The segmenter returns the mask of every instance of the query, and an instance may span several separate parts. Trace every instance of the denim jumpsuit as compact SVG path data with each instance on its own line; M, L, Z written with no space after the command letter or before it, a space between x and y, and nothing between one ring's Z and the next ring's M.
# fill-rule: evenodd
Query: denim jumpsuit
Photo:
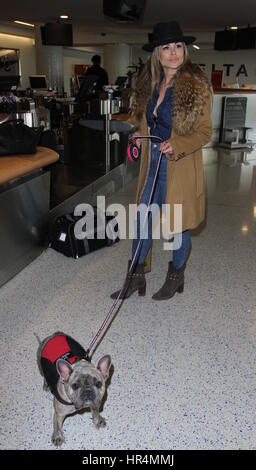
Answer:
M150 134L159 137L164 140L168 140L171 135L172 108L173 96L173 87L167 88L164 98L157 109L157 117L153 114L159 95L159 86L153 94L147 105L146 114L148 126L150 129ZM166 203L166 189L167 167L167 160L165 155L162 155L159 171L151 202L151 204L155 204L157 209L149 212L148 219L148 226L146 223L147 236L143 235L141 245L136 256L138 264L144 263L151 244L152 236L152 220L156 214L156 210L159 212L161 205ZM149 199L160 154L160 142L156 139L151 139L151 155L150 168L147 182L140 200L139 208L137 214L137 237L133 239L132 252L132 258L134 257L140 237L140 226L144 220L146 207ZM181 234L175 234L173 244L174 248L173 253L173 266L177 269L181 268L185 263L189 252L190 244L190 232L187 230L182 233L182 240L180 244ZM175 250L175 245L180 247ZM142 208L141 204L146 205Z

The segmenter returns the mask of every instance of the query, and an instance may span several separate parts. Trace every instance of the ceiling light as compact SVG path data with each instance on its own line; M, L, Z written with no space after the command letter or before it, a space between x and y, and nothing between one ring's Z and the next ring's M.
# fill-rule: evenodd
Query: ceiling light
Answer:
M69 18L68 15L60 15L60 18L63 19L68 19Z
M249 230L247 225L243 225L241 229L241 230L243 233L247 233L248 231Z
M233 30L237 30L239 28L236 26L231 26L231 28L229 29Z
M200 49L200 47L196 45L193 45L193 49L194 48L198 50Z
M32 24L16 20L14 20L15 23L27 26L34 27L34 24Z

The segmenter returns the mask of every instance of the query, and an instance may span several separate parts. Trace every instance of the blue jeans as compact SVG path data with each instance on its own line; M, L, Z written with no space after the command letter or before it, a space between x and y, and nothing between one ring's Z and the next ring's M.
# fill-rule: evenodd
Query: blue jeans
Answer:
M159 211L162 204L166 204L166 187L167 165L166 157L162 155L159 171L152 198L151 203L155 205L149 213L148 218L148 226L146 228L148 231L146 238L142 238L141 245L136 256L137 264L142 264L144 263L151 244L152 236L152 221ZM151 148L151 163L147 182L139 203L147 206L149 199L158 162L160 153L160 143L152 143ZM182 242L180 248L173 250L173 265L175 269L181 268L185 263L187 259L191 243L190 238L190 232L187 230L182 233ZM137 211L137 237L133 240L132 251L132 258L134 257L140 238L140 218L142 223L143 223L145 216L145 208ZM178 242L177 236L181 234L175 234L173 243Z

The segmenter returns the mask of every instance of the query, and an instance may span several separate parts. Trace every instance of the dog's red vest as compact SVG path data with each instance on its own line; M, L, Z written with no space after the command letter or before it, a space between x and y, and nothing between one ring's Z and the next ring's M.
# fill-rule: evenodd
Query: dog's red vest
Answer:
M59 336L55 336L48 341L42 350L41 357L48 360L52 363L56 363L57 360L61 358L67 361L72 365L78 358L77 354L73 355L71 348L71 345L69 344L66 336L62 335L57 335Z
M48 341L44 346L41 353L41 366L47 383L50 389L53 394L61 403L70 405L71 403L66 402L62 400L58 393L57 388L57 384L59 379L59 375L56 368L56 362L58 359L62 359L72 364L73 364L78 360L84 359L88 361L87 353L81 345L68 335L61 335L56 335L48 340Z

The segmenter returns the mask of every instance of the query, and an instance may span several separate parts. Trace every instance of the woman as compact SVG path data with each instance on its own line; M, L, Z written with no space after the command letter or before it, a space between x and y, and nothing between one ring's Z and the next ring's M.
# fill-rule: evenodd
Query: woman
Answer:
M142 48L152 53L151 60L146 65L137 83L131 114L131 122L137 129L136 135L150 134L162 138L162 142L155 139L139 141L142 146L142 152L136 199L137 203L148 203L158 160L161 152L163 152L156 184L151 203L160 206L167 204L170 210L170 231L175 233L174 214L174 204L182 204L182 231L174 235L173 259L169 264L165 282L158 292L153 295L153 300L163 300L171 298L177 292L183 292L184 284L184 271L190 248L190 230L198 226L205 218L205 199L202 154L202 146L211 139L212 127L210 114L212 93L205 74L199 67L189 61L186 45L192 43L196 38L189 36L184 36L178 23L174 21L166 23L159 23L155 25L151 41ZM147 239L142 239L137 255L136 250L138 245L140 224L137 215L137 237L133 242L132 259L136 253L136 268L129 273L131 260L128 264L128 274L120 298L126 298L138 290L139 295L145 295L146 287L145 273L150 270L152 231L152 215L150 212ZM111 298L117 298L120 291L112 293Z

